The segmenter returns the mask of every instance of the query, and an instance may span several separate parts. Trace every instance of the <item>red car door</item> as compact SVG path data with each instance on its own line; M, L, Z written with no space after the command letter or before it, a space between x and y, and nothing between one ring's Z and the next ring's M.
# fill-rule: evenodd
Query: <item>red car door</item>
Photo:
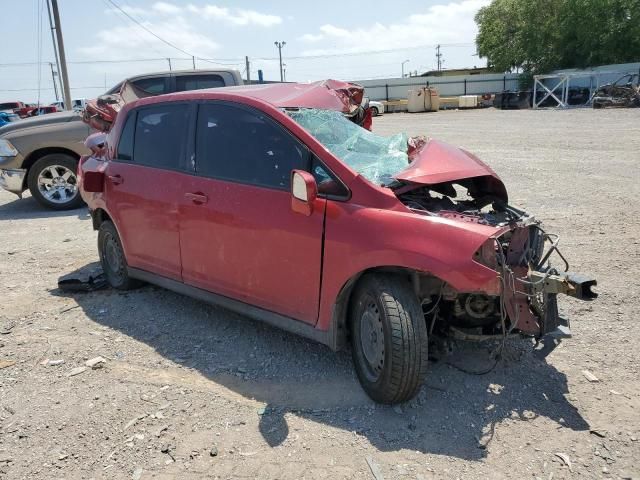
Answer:
M129 266L141 269L177 280L181 280L181 270L178 215L178 206L183 197L185 179L190 176L186 172L186 158L189 105L180 103L164 103L141 108L130 112L121 134L115 159L110 161L106 169L105 194L107 206L121 238Z
M196 125L195 160L196 175L191 178L180 211L180 238L184 282L229 297L312 324L317 322L320 286L322 241L325 199L318 199L310 217L291 210L290 177L292 169L308 169L309 155L308 149L280 125L260 112L243 106L214 102L200 104Z

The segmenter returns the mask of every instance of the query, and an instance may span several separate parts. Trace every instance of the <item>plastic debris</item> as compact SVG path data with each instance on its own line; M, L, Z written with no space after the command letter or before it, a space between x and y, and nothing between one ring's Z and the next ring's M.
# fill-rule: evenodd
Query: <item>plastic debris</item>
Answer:
M16 361L12 360L0 360L0 369L2 369L10 367L16 364Z
M77 367L68 372L67 375L69 377L75 376L80 374L86 371L87 367L83 366L79 367Z
M588 381L593 383L598 382L599 382L599 380L593 373L588 370L583 370L582 372L585 377Z
M101 267L92 265L90 268L84 268L69 274L59 277L58 282L58 286L62 291L79 292L89 292L101 289L106 288L107 282Z
M86 366L91 368L94 369L101 368L102 364L106 363L106 361L103 357L99 356L97 357L96 357L86 361L85 364Z
M555 453L555 455L563 461L567 466L570 472L573 472L572 468L572 464L570 460L569 456L563 453Z

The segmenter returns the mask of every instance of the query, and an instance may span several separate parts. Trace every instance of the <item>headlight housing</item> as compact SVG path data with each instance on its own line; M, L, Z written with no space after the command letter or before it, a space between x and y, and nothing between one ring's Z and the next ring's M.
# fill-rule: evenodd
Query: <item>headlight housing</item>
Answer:
M14 157L18 155L18 151L17 150L9 141L4 139L0 139L0 157Z

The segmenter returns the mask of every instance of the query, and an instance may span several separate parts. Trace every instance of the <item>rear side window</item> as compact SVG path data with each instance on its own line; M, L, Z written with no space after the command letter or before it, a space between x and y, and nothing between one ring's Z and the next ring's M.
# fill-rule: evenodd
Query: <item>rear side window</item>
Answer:
M166 77L159 77L155 78L149 78L136 80L132 82L135 86L141 89L150 94L157 95L163 94L167 93L166 81Z
M212 74L206 75L202 75L181 75L176 77L176 91L183 91L203 89L223 87L225 86L225 80L219 75Z
M156 106L148 107L138 110L135 125L133 161L138 164L167 169L183 169L185 164L185 156L187 141L188 119L188 104L161 104Z
M136 112L134 111L129 114L122 130L117 149L117 159L131 161L133 157L133 145L135 128Z
M282 127L260 112L245 108L221 104L202 104L199 109L197 124L196 153L196 171L202 175L227 180L279 189L290 189L291 170L295 169L309 170L309 155L307 149Z

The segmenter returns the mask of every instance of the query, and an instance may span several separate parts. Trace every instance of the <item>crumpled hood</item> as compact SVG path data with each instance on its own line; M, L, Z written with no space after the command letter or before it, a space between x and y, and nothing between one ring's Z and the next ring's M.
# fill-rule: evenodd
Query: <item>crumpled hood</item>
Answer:
M87 101L83 115L82 120L94 129L103 132L108 132L113 124L118 113L125 104L132 102L141 98L145 98L153 95L137 87L128 81L124 81L119 92L115 94L109 94L103 95L95 99Z
M480 181L483 193L496 196L507 202L508 198L506 188L503 182L491 168L474 155L462 149L437 140L432 139L425 141L410 139L409 159L410 163L408 167L394 176L397 180L418 184L432 185L471 179L476 179ZM414 140L414 148L412 149L411 140Z

